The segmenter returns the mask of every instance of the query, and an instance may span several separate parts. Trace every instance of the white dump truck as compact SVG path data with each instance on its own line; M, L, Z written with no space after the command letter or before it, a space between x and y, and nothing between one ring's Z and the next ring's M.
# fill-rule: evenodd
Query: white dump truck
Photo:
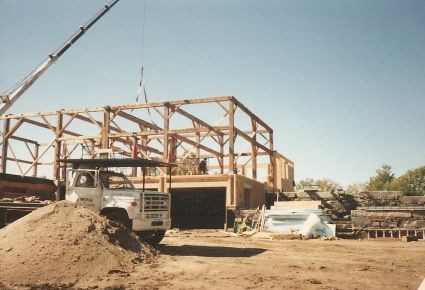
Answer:
M147 242L154 245L159 243L162 239L167 229L171 228L171 219L170 214L171 198L169 193L147 190L145 190L145 167L167 167L170 173L172 164L137 158L128 159L62 159L58 162L72 164L72 168L67 168L65 199L72 202L76 202L96 210L109 219L120 223L132 230ZM124 174L106 170L111 167L141 167L143 174L143 188L140 190L135 188L131 181ZM169 176L170 184L169 188L171 188L171 176Z

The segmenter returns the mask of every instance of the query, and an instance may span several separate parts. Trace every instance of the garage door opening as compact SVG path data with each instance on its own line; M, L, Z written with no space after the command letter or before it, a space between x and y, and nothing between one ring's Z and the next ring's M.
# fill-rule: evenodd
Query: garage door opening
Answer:
M225 220L225 208L226 188L191 188L189 189L172 189L172 199L171 210L172 228L187 229L214 229L223 228Z

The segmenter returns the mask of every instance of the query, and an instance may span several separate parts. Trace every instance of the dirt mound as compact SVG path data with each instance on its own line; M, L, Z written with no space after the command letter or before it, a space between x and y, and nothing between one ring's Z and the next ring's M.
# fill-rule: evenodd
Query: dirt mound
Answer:
M134 269L135 265L144 262L150 262L157 253L154 249L140 241L137 236L120 225L104 218L87 208L63 201L40 208L19 220L0 230L0 283L11 285L66 285L71 286L75 283L79 282L100 280L108 274L129 275Z

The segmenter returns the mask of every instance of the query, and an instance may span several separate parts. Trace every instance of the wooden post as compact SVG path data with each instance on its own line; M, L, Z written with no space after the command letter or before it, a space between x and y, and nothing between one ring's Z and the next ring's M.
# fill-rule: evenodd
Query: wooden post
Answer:
M252 153L252 178L255 180L257 180L257 159L258 147L256 146L257 138L257 123L256 121L252 119L252 128L254 133L253 138L254 143L251 143Z
M274 191L277 191L276 172L276 155L273 151L273 133L274 132L270 131L269 142L269 148L272 152L270 156L269 155L270 161L270 171L271 183L273 186Z
M103 115L103 119L100 144L100 149L109 149L109 142L110 122L110 113L111 109L109 106L105 106L107 107L104 107ZM99 158L103 158L107 159L110 155L108 153L102 152L103 153L99 154Z
M131 156L132 158L136 158L137 157L137 153L136 156L133 154L138 152L138 138L136 137L134 137L132 151ZM133 167L132 170L132 175L130 176L135 177L137 176L137 167ZM142 169L143 171L143 168Z
M169 142L168 137L169 139L169 132L168 134L169 129L169 125L170 109L168 106L164 106L164 117L163 115L164 121L164 126L163 147L163 161L166 162L168 157L169 149Z
M141 135L140 141L142 153L142 157L143 156L147 157L149 153L147 149L148 141L148 137L147 135L143 135L142 137ZM147 131L147 127L140 125L140 128L142 132L143 132Z
M200 159L200 148L199 144L201 143L201 138L200 133L198 130L196 133L196 144L199 146L196 146L196 157L199 162ZM199 129L199 124L194 123L194 127Z
M218 159L219 164L220 168L220 173L223 174L224 172L224 143L223 136L221 136L219 135L218 137L220 149L220 155Z
M3 132L2 154L1 159L2 171L0 172L5 173L6 173L6 169L8 152L8 147L9 145L8 138L6 138L6 136L8 133L10 129L10 119L4 119Z
M40 145L37 143L38 144L34 144L34 159L33 161L37 160L39 155L39 149ZM35 162L33 168L33 176L36 177L37 177L38 162Z
M234 117L235 109L235 105L232 100L229 100L229 151L229 161L228 159L229 165L229 174L233 174L236 172L235 163L235 153L234 149L235 141Z
M54 145L54 170L53 174L55 182L57 187L56 192L56 201L60 200L61 181L60 170L60 164L58 161L61 157L61 141L58 140L62 136L63 116L59 110L56 114L56 133L55 131L56 139Z

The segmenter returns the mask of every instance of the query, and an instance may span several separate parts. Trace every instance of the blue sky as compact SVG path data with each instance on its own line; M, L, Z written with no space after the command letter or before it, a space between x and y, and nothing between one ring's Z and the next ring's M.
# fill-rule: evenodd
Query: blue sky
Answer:
M196 97L233 95L271 126L275 133L275 148L295 162L295 180L306 178L331 178L345 185L368 180L382 164L390 164L397 176L409 169L425 165L425 6L423 1L162 1L146 0L145 34L143 47L142 34L144 1L122 0L29 89L9 113L57 110L61 108L97 107L135 102L143 49L146 82L151 102ZM4 91L29 72L101 8L105 1L0 0L0 91Z

